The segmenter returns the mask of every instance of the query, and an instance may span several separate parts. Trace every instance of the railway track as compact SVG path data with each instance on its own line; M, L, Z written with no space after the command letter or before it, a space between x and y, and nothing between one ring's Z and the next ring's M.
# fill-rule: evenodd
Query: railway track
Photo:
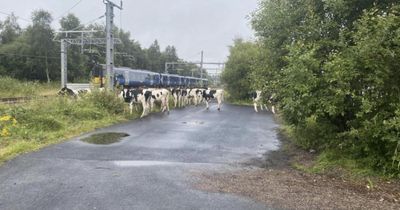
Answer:
M34 100L43 100L52 96L36 96L34 97L14 97L0 98L0 104L5 104L9 105L25 103Z

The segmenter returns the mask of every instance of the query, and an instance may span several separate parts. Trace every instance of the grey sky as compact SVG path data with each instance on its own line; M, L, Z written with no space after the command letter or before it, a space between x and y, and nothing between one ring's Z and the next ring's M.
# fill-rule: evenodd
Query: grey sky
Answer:
M140 42L143 47L147 47L157 38L162 48L169 44L177 47L179 56L185 60L194 61L200 60L200 51L204 49L206 61L225 61L228 54L228 47L234 38L239 37L247 39L252 39L253 35L247 16L256 9L258 0L124 0L124 9L121 14L120 11L116 10L115 24L122 27L123 29L131 32L131 37ZM33 10L41 8L49 11L56 18L62 15L79 0L11 0L13 1L0 0L1 5L0 12L10 13L13 12L18 16L25 19L30 19L30 15ZM77 6L70 11L77 15L83 24L104 14L105 7L101 0L84 0ZM29 24L25 21L19 20L19 23L23 26ZM6 17L0 13L0 21ZM105 19L102 19L96 22L104 23ZM59 28L58 23L54 23L54 27ZM114 2L119 2L119 0L114 0Z

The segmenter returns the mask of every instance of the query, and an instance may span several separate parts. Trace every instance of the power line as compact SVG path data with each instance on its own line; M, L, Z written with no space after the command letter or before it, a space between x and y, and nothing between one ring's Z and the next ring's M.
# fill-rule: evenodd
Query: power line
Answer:
M63 15L61 15L55 19L57 19L57 20L61 18L68 13L82 2L84 0L79 0L78 2L74 4L71 8L70 8L65 12L61 14Z
M46 56L38 55L40 56L32 55L22 54L6 53L0 53L0 55L7 55L19 57L24 57L39 58L45 58L47 57L47 59L60 59L59 57Z
M86 23L75 28L70 30L71 31L73 31L84 27L89 24L101 19L105 17L105 15L103 15L99 17L87 22L88 23Z
M32 21L18 16L15 16L14 14L10 14L5 12L0 11L0 13L5 15L9 16L13 15L17 18L21 19L22 20L30 23Z

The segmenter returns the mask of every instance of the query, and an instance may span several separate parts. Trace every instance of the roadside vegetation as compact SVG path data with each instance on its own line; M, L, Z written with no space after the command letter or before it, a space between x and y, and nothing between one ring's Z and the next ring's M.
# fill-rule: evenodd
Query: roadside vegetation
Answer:
M319 155L317 163L308 171L321 172L328 168L341 168L363 176L376 175L400 179L400 71L400 2L391 0L357 0L347 1L325 0L307 0L303 1L291 0L276 1L272 0L262 0L258 9L252 16L251 22L256 34L257 40L253 42L237 39L231 47L229 59L222 77L233 100L244 100L248 98L247 93L253 90L263 90L264 98L274 95L279 107L279 116L283 122L286 134L300 147L308 151L316 151Z
M24 97L47 96L56 95L58 90L59 90L59 84L57 83L46 83L34 82L30 81L22 82L16 79L8 77L0 77L0 98Z
M57 143L91 130L131 119L137 118L139 114L135 112L132 116L126 109L126 105L113 94L105 92L94 92L76 99L68 97L52 97L45 100L39 100L17 105L0 105L0 163L12 158L20 154L37 150L46 146Z

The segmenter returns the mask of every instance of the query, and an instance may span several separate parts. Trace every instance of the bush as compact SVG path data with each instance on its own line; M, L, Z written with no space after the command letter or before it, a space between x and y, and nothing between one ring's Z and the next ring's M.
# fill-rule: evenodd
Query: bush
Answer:
M92 93L87 95L84 99L86 101L93 104L96 107L100 110L104 110L108 112L110 114L120 114L124 112L124 102L115 96L115 94L105 91L102 92L96 91Z
M42 131L57 131L61 129L62 129L63 125L57 120L51 117L39 116L38 117L34 117L27 120L26 118L25 120L26 126L30 128L31 129Z

